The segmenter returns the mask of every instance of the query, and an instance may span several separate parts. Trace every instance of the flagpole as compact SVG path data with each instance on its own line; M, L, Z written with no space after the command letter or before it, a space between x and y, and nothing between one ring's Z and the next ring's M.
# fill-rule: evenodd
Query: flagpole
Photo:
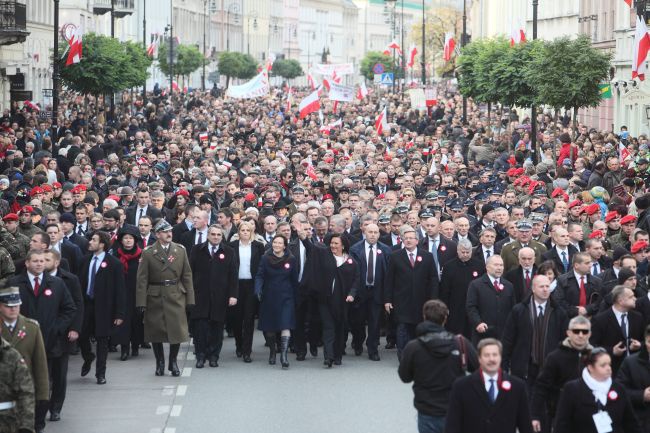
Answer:
M146 53L147 49L146 26L146 0L143 0L143 47ZM144 111L144 106L146 103L146 85L147 79L145 78L143 85L142 93L143 105L143 109Z
M463 14L462 18L463 22L463 32L461 38L461 46L464 47L467 42L467 27L466 4L466 0L463 0ZM465 95L463 95L462 104L462 118L463 122L467 122L467 99Z
M54 0L54 38L53 59L54 57L53 66L53 83L52 98L53 96L52 105L52 142L54 143L58 139L57 134L59 95L59 84L60 80L59 69L59 63L61 60L59 57L59 0Z
M532 103L531 110L531 150L533 150L533 162L536 163L538 159L539 149L537 149L537 138L536 111L535 102ZM538 0L532 0L533 14L533 34L532 39L535 40L537 39L537 32L538 10Z
M425 61L426 57L425 52L425 37L426 25L425 8L425 4L424 0L422 0L422 43L421 66L421 72L422 82L423 86L426 86L426 66Z

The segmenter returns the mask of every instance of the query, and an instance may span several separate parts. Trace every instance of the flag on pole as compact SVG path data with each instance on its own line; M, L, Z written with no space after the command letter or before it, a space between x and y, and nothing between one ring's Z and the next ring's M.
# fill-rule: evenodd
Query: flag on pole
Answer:
M156 58L158 55L158 51L160 43L160 35L156 33L156 34L153 35L153 39L152 43L148 46L147 50L147 54L149 57Z
M80 62L82 55L82 37L81 28L76 28L75 32L69 41L69 49L67 58L65 66L68 66L72 64L75 64Z
M387 48L396 50L398 54L402 54L401 46L399 45L397 41L393 40L388 46Z
M379 136L382 134L384 130L389 130L390 127L387 120L387 116L386 107L384 107L382 111L379 114L376 120L375 124L375 128Z
M410 50L408 65L409 68L413 68L413 67L415 63L415 57L418 53L417 47L414 45L413 45Z
M300 117L301 119L307 116L307 115L320 109L320 105L319 94L318 89L309 95L300 102L299 107Z
M606 84L601 84L599 85L600 93L602 99L611 99L612 97L611 84L609 83L604 83Z
M315 80L314 79L311 73L308 73L307 78L308 83L312 90L315 90L316 88Z
M526 42L525 31L525 30L522 24L520 23L521 24L514 25L512 31L511 30L510 46L513 47L518 44Z
M625 145L621 142L619 142L619 158L621 163L625 163L626 159L630 157L630 152Z
M631 9L633 5L632 2L634 0L624 0L627 5L628 3L628 5Z
M632 78L639 78L642 82L645 78L645 73L647 70L647 63L646 63L648 52L650 49L650 37L644 18L637 14L635 35L634 40L634 48L632 70Z
M269 53L267 59L266 68L269 73L272 69L274 61L275 63L276 57L274 53Z
M450 61L456 45L453 33L449 32L448 31L445 35L445 40L443 57L444 61Z
M358 100L362 100L368 95L368 91L364 81L362 81L359 83L359 87L357 92L356 97Z

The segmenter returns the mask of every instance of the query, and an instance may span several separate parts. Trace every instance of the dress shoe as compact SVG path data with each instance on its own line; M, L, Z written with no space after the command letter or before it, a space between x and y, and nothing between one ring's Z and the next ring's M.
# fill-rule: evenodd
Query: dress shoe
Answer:
M380 358L378 354L376 353L374 353L369 355L369 359L372 361L380 361Z
M396 346L395 342L394 342L390 341L392 342L387 342L387 344L385 346L386 349L395 349L396 347Z
M131 349L131 357L138 357L139 355L139 350L137 346Z
M299 353L301 354L297 354L296 359L298 361L305 361L306 357L306 354L304 353Z
M197 358L195 367L200 369L203 368L204 368L205 360L206 359L201 358Z
M156 376L164 376L164 360L161 360L156 362L156 366L155 373Z
M121 352L120 360L122 361L126 361L127 360L129 356L128 352L124 351L125 352Z
M60 420L60 413L58 412L50 412L50 421L55 422Z
M341 358L336 358L334 361L334 365L340 366L342 363L342 362Z
M324 360L324 366L328 368L331 368L332 366L333 361L331 359L328 359Z
M241 350L236 350L236 356L237 358L241 358L243 354Z
M211 357L209 361L209 366L212 367L218 367L218 358L212 357Z
M363 349L361 348L354 348L354 349L355 356L359 356L362 355L363 351Z
M89 373L93 362L96 358L94 354L91 354L91 358L87 360L84 360L81 371L81 376L84 377Z
M243 356L243 362L246 363L251 363L252 361L250 354L246 354L244 355Z
M106 384L106 379L103 377L97 377L97 383L98 385L102 385Z
M140 343L140 348L147 349L151 349L151 344L147 343L142 343L141 345Z
M310 346L310 352L311 356L316 357L318 356L318 346L315 344L311 345Z
M180 376L180 372L179 368L175 359L171 360L170 359L168 369L171 373L172 376L176 377Z
M114 353L118 351L116 345L109 345L108 352L110 353Z

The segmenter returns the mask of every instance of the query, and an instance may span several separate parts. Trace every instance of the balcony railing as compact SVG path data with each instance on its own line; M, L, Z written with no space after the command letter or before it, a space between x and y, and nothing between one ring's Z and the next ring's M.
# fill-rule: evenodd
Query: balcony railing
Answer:
M115 18L121 18L133 14L135 10L135 0L113 0L114 2ZM93 13L97 15L102 15L111 11L111 0L93 0Z
M26 5L21 3L17 3L16 0L0 1L0 45L7 45L24 42L29 34L26 27Z

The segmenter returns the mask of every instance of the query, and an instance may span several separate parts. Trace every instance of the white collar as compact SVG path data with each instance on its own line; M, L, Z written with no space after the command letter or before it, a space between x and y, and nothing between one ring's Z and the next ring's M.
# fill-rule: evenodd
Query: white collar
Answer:
M579 285L580 280L581 276L582 278L583 276L579 274L574 270L573 272L575 277ZM584 274L585 280L585 285L588 281L588 275L590 274L586 274L585 276Z
M498 373L494 374L495 375L490 375L484 371L481 371L486 386L489 386L490 380L495 380L495 383L498 379ZM495 385L496 387L496 382Z
M548 302L549 301L544 301L543 303L539 304L535 299L534 302L536 310L538 310L540 306L541 306L544 311Z

